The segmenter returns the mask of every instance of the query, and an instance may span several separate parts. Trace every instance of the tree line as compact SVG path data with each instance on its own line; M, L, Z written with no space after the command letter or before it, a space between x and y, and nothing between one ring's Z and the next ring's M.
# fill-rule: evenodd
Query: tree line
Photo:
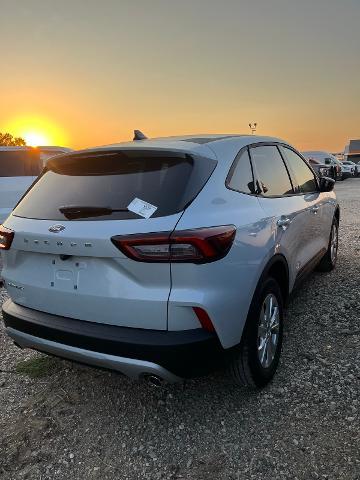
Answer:
M9 133L1 133L0 131L0 146L26 146L26 142L23 138L19 137L15 137Z

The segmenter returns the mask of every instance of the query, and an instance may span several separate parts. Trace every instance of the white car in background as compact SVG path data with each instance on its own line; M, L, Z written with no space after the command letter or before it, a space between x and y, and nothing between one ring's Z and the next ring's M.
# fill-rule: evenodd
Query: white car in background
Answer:
M0 224L3 223L22 196L29 188L40 173L42 169L42 163L38 149L31 147L0 147Z
M359 165L354 162L346 160L343 160L342 162L344 166L348 166L352 167L354 171L353 174L356 178L357 177L360 175L360 165Z
M352 177L355 175L355 168L351 163L345 162L341 162L338 160L336 161L340 164L342 173L342 179L344 179Z

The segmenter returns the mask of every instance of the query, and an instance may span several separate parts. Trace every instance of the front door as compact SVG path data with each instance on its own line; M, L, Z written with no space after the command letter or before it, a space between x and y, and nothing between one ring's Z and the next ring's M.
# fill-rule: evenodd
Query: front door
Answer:
M309 249L313 257L321 256L326 250L328 246L331 222L332 220L329 216L329 206L328 195L321 193L319 189L318 184L313 172L304 159L300 157L296 151L284 146L280 146L279 148L291 174L292 182L295 186L299 199L303 204L309 213L306 220L308 224L307 228L309 231Z

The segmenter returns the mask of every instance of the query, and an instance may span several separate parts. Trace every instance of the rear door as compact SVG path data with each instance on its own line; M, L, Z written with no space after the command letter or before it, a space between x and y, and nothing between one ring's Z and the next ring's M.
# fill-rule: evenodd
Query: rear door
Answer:
M28 194L20 203L6 223L7 227L16 231L12 247L6 256L3 276L7 283L9 293L14 301L25 306L46 312L87 321L140 328L165 330L167 326L167 304L170 291L170 263L148 263L136 261L127 257L111 241L112 237L121 235L144 234L151 232L172 232L186 207L208 178L215 166L214 162L208 159L197 160L184 153L134 150L130 151L104 152L89 154L75 155L49 160L47 168ZM137 207L139 202L153 207L147 213ZM129 207L137 198L137 206Z
M314 254L314 249L311 241L312 229L309 225L310 216L309 209L313 204L313 199L305 199L298 195L291 181L289 172L276 145L256 145L249 149L257 180L257 189L259 194L259 201L264 211L267 220L270 224L273 232L273 240L275 247L275 253L284 253L289 265L291 287L302 268L310 261Z

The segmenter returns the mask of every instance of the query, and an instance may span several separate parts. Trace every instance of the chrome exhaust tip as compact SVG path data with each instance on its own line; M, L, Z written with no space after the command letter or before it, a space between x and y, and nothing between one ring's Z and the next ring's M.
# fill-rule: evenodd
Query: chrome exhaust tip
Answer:
M150 374L143 374L143 376L144 380L152 386L156 388L159 388L163 386L164 382L164 380L160 377L156 375Z

